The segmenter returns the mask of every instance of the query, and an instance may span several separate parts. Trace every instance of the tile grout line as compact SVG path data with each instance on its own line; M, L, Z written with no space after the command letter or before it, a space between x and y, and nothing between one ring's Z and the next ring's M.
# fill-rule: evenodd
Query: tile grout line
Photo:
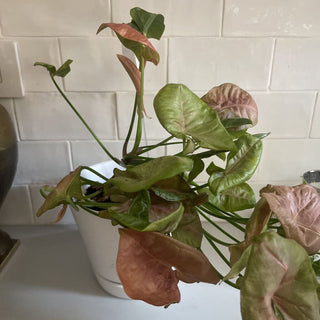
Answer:
M271 91L271 85L272 79L274 68L275 54L277 42L277 39L275 38L274 37L273 42L271 56L270 63L268 79L267 90L266 90L267 92Z
M313 107L313 111L310 119L309 126L308 137L309 139L313 137L311 137L312 127L314 122L315 116L316 111L317 103L320 98L319 92L318 91L315 95Z
M224 34L223 29L224 25L225 9L225 0L222 0L221 17L220 15L221 20L219 34L222 39L223 37L223 32Z

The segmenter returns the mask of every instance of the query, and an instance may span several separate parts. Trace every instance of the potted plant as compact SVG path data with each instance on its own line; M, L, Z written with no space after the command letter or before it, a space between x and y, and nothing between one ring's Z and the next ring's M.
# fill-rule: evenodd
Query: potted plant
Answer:
M61 219L69 204L74 210L85 209L87 215L118 229L120 236L116 263L118 275L128 296L158 306L164 306L180 301L180 294L177 285L179 280L189 283L202 281L216 284L221 280L240 290L242 319L320 319L319 308L319 285L316 278L319 274L320 224L320 197L312 186L304 185L291 187L268 185L260 191L260 200L256 202L254 193L247 183L257 168L262 152L262 140L267 134L250 134L247 130L257 123L257 107L251 95L234 84L227 83L217 86L200 98L183 84L166 84L154 97L154 107L158 120L168 133L168 138L154 145L141 145L142 129L142 120L144 112L144 76L147 63L159 64L159 55L150 42L149 38L160 39L164 29L164 17L159 14L153 14L139 8L133 8L130 12L132 20L129 24L104 23L99 27L98 32L110 27L125 47L133 51L139 62L139 69L128 57L117 55L137 89L127 136L124 142L122 158L118 159L108 151L68 99L57 83L54 77L65 77L70 70L71 60L67 60L60 68L41 62L34 63L47 69L55 86L117 168L110 174L104 175L94 168L81 166L62 179L56 187L45 186L42 190L45 200L38 212L38 217L49 209L63 205L57 220ZM207 239L213 248L230 268L228 274L220 274L200 249L203 237ZM148 151L173 144L180 145L180 151L175 154L153 158L146 155ZM213 218L219 218L243 233L244 240L236 238L216 223ZM230 241L219 239L216 233L203 229L200 217L205 219ZM202 171L208 175L206 184L198 184L196 179ZM228 246L230 253L230 259L224 256L218 245ZM254 207L251 217L247 218L240 211ZM81 175L85 170L102 180ZM218 166L216 159L223 160L224 166ZM129 148L129 140L133 137L133 146Z

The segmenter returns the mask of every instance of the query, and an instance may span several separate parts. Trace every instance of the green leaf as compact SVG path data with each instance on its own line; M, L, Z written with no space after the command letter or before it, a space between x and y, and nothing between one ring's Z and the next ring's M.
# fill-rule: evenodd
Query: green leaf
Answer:
M196 95L185 86L181 84L168 84L159 91L154 100L154 106L156 114L161 124L169 133L178 138L183 139L190 136L202 147L217 150L236 150L234 142L220 121L216 112L210 108Z
M135 230L143 230L149 223L150 198L148 190L141 190L132 202L127 212L119 212L126 208L126 204L125 203L122 209L121 205L119 208L111 208L108 212L111 218L115 219L119 223L124 226L128 227Z
M154 14L137 7L130 9L130 14L133 20L133 22L138 28L140 32L144 34L147 38L154 38L160 40L165 28L164 21L164 16L160 14Z
M198 214L194 207L187 204L185 204L185 209L181 221L179 225L172 233L173 238L179 240L179 241L196 248L200 249L203 236L202 229L202 225Z
M56 67L52 65L42 62L36 62L35 61L34 66L41 66L47 69L47 70L50 74L51 76L55 76L54 75L56 71Z
M250 119L246 118L226 118L228 119L221 120L221 122L224 126L225 128L229 128L243 126L243 125L252 124L252 121Z
M262 151L262 144L261 140L249 134L245 134L235 142L238 148L238 152L232 152L228 155L226 168L224 172L217 172L212 174L209 179L209 183L210 189L214 194L218 194L219 192L232 187L243 183L250 179L254 173L259 163L261 157Z
M286 318L303 320L320 319L319 306L319 302L317 294L318 284L307 253L296 241L284 238L273 232L265 232L255 238L252 245L245 272L240 288L241 300L241 311L243 319L254 320L267 320L275 318L272 306L272 301Z
M71 69L70 68L70 64L74 61L69 59L70 60L68 60L60 67L59 68L54 74L55 76L64 77L69 73Z
M140 217L148 221L149 216L150 204L151 206L149 192L146 190L141 190L135 198L132 203L129 209L129 214L140 218Z
M223 172L224 170L223 168L216 166L212 161L207 168L206 171L209 174L207 175L211 175L215 173Z
M39 62L34 63L34 66L40 66L45 67L50 74L51 77L57 76L61 77L65 77L70 71L70 65L73 61L69 59L65 62L56 70L56 67L47 63Z
M135 192L144 189L148 189L157 182L161 180L173 177L186 171L190 171L193 166L193 162L190 158L175 156L166 156L162 157L156 158L144 163L130 168L125 171L121 171L116 169L114 171L115 175L113 178L109 179L106 185L112 184L118 186L122 191L129 192Z
M135 29L129 25L125 24L107 23L103 23L105 24L101 24L97 32L98 33L104 29L109 27L114 31L121 42L125 47L133 51L139 60L143 57L145 61L152 61L156 66L159 62L160 58L158 53L148 39L148 38Z
M151 223L146 227L141 231L148 231L165 233L169 233L175 231L179 224L183 215L184 209L184 208L181 202L177 210L173 211L172 213L165 217L161 219L155 221Z
M254 192L250 186L245 183L240 184L224 190L220 192L216 195L209 192L209 202L222 210L227 211L239 211L255 207L256 200L255 202L255 196Z
M194 163L193 166L193 167L189 174L188 178L188 182L192 182L203 170L205 166L204 162L200 159L195 157L196 158L192 158Z

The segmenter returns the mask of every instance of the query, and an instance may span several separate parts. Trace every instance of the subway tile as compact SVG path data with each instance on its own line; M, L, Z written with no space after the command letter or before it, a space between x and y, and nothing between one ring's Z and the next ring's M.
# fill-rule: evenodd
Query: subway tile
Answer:
M18 43L19 55L21 70L24 87L26 91L57 91L54 85L52 82L48 72L45 68L38 66L34 66L34 62L44 62L59 67L61 63L60 61L60 57L58 41L56 38L14 38L12 39ZM61 85L61 78L56 78L56 81Z
M311 92L270 92L266 93L253 93L252 95L256 102L258 107L258 124L253 128L249 130L252 133L265 133L270 132L270 138L307 138L309 134L311 120L315 98L315 93Z
M315 110L310 133L311 138L320 138L320 96L318 92L316 107L315 105Z
M0 224L6 225L19 224L32 224L33 222L32 208L28 188L27 186L12 186L7 195L1 207L0 212Z
M225 0L223 35L226 36L320 36L320 26L318 14L320 9L320 4L318 0L312 0L304 1L298 0L284 1L272 0L266 1L244 0Z
M227 82L232 82L247 90L261 90L266 89L268 82L273 40L268 38L230 39L206 38L172 38L169 43L169 82L173 82L184 83L193 90L205 91L210 89L214 86Z
M271 90L313 90L320 89L320 62L319 58L320 54L320 38L283 38L276 41L274 61L271 83Z
M22 140L56 140L79 139L91 139L92 137L83 124L60 95L59 93L29 93L22 99L16 99L15 102L16 111ZM79 93L71 92L66 94L69 99L74 105L98 137L102 139L113 139L116 137L115 110L115 95L111 93Z
M64 38L60 39L63 60L72 59L71 72L65 79L66 90L71 91L103 91L126 90L135 90L130 79L126 74L116 56L116 54L121 54L121 44L117 38L100 38Z
M111 18L109 0L101 0L83 1L80 6L78 0L71 0L67 1L61 0L52 1L46 0L36 0L31 3L27 1L11 0L9 5L7 0L0 0L0 18L2 26L2 32L4 36L69 36L94 35L100 23L110 21Z
M129 77L115 55L122 54L122 46L119 40L115 37L98 37L96 38L60 38L63 60L72 59L71 71L65 79L66 90L71 91L112 91L116 90L125 91L135 91L134 87ZM145 73L145 90L157 90L166 83L166 72L167 68L166 51L166 40L156 44L154 40L156 50L160 53L160 62L157 67L148 62Z
M35 224L50 224L55 222L57 218L57 216L62 207L62 205L56 208L49 210L39 217L35 216L38 210L43 203L44 199L40 193L40 188L43 186L41 185L34 184L29 186L30 190L31 198L33 209L33 220ZM69 207L68 208L65 215L62 220L59 221L58 224L75 224L71 211Z
M288 181L301 182L303 173L310 170L319 169L320 147L319 149L320 139L265 139L263 142L263 151L262 160L260 164L260 169L258 173L254 178L255 181Z
M69 148L67 142L43 142L35 141L33 142L30 141L26 142L18 142L18 149L19 157L16 175L14 180L14 184L49 183L56 183L61 180L61 178L70 172L71 168L69 158Z
M105 153L102 149L97 143L96 141L71 141L71 151L73 163L73 168L83 165L89 166L97 163L110 160L110 159ZM122 155L122 149L123 141L101 141L104 145L113 156L121 159Z
M221 21L222 9L222 0L209 1L185 0L174 0L176 1L164 0L160 1L156 0L151 0L147 1L141 0L112 0L112 14L114 22L128 22L132 20L129 14L131 8L138 6L152 13L159 13L164 15L166 28L164 34L166 36L214 36L219 34Z

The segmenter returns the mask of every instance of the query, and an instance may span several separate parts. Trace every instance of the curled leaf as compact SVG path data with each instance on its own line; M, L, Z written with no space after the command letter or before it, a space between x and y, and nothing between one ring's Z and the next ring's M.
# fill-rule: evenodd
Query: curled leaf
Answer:
M101 32L104 29L108 27L114 31L121 42L125 47L133 51L139 60L140 62L142 57L147 61L151 61L156 65L158 64L160 59L159 54L150 42L147 37L129 25L128 24L106 23L102 23L98 29L97 33Z
M227 161L226 167L224 171L218 170L213 170L210 177L209 182L210 189L212 193L217 194L222 191L229 188L236 186L245 182L252 177L260 161L261 156L262 152L262 143L260 139L251 135L247 133L242 136L236 141L236 145L238 149L236 152L230 152L228 156Z
M309 254L317 253L320 249L320 197L317 192L312 186L303 184L301 185L291 187L287 186L275 186L269 185L260 191L261 197L265 199L273 212L279 220L285 232L287 238L295 239L300 245L304 247Z
M256 236L263 232L270 218L272 213L268 204L266 200L262 198L257 202L253 212L246 225L245 236L244 241L238 244L233 245L229 246L230 256L230 262L233 266L240 258L243 252L252 242L255 236Z
M47 196L44 202L37 212L38 217L48 210L52 209L62 204L64 205L69 204L73 204L72 198L76 198L79 199L83 197L81 189L81 185L80 174L82 167L78 167L78 168L62 179L57 185ZM58 218L58 222L62 217L64 213L62 210L60 214L60 219Z
M160 233L154 232L140 232L129 229L119 229L120 235L120 239L117 260L117 269L118 275L128 296L134 299L139 299L156 306L161 306L175 303L180 301L180 293L177 285L179 280L189 283L202 281L215 284L219 282L219 278L206 257L198 250Z
M258 115L258 111L257 106L254 100L249 93L242 89L236 85L231 83L226 83L219 86L212 88L208 93L204 95L201 99L208 104L211 108L217 112L221 120L244 118L251 120L251 124L238 125L237 123L232 127L228 128L228 130L239 131L246 129L253 126L257 123Z

